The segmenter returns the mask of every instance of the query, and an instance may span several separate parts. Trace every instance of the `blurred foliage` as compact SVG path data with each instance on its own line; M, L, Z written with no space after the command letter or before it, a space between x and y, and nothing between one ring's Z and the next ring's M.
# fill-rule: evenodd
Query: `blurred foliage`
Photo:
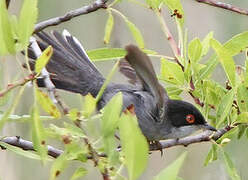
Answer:
M182 92L188 93L196 99L200 109L207 118L211 120L212 125L218 127L233 126L234 128L213 144L206 158L204 166L216 160L221 155L226 166L227 172L231 179L236 180L241 179L229 155L225 150L225 146L234 139L240 138L244 135L248 136L247 126L248 120L248 61L247 55L248 39L248 32L237 34L224 44L215 39L212 31L202 40L196 37L188 43L188 34L184 27L185 14L180 0L163 0L129 1L150 9L156 14L167 37L169 33L164 20L161 14L161 10L164 6L168 8L177 25L179 44L181 48L180 55L175 53L176 61L170 61L173 57L166 58L154 51L146 48L146 44L139 28L122 13L114 8L116 4L120 4L120 0L115 0L106 8L107 16L104 39L105 44L109 44L115 23L115 15L119 16L126 23L127 28L139 47L150 56L154 55L161 59L161 71L158 77L163 82L170 97L179 100ZM68 120L60 127L52 123L48 127L44 127L44 120L55 118L61 118L61 113L47 94L34 85L34 100L30 115L19 116L14 113L25 86L21 88L11 104L5 112L0 115L0 130L8 122L22 119L31 125L32 139L36 153L32 153L1 142L0 145L18 154L28 158L41 160L45 164L50 159L47 155L47 139L54 139L64 144L64 153L54 160L51 170L50 179L56 179L72 161L77 160L83 165L92 160L101 174L108 172L111 177L118 179L127 179L121 171L124 166L128 169L128 179L134 180L139 178L146 168L148 159L148 145L138 126L136 116L128 111L122 112L122 94L116 94L99 114L94 114L96 104L117 67L117 62L96 99L89 95L85 97L84 108L80 109L71 108L67 116ZM38 13L37 0L24 0L19 17L10 14L6 8L5 1L0 0L0 55L16 54L27 50L29 39L34 29ZM125 56L125 49L105 48L91 50L87 52L92 61L103 61L119 59ZM167 179L183 179L178 177L178 173L187 153L183 153L180 157L165 169L160 172L154 179L158 180ZM36 77L39 75L51 56L52 48L48 47L38 59L35 67ZM220 83L213 80L211 76L218 64L221 65L226 75L226 80ZM94 120L101 122L101 133L92 137L91 126L86 126ZM87 174L87 169L78 166L70 180L81 178ZM236 66L233 57L241 53L245 53L246 66ZM4 93L0 92L0 106L4 105L8 98L10 92ZM50 115L49 117L40 116L40 107ZM117 130L120 134L120 141L115 136ZM122 151L116 151L120 144ZM207 60L202 59L211 54ZM214 52L209 51L211 46ZM83 128L80 123L84 124Z

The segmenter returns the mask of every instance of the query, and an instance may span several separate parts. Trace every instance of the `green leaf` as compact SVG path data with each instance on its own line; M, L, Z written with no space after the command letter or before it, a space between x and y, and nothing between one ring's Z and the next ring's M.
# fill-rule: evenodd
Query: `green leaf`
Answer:
M98 49L87 51L87 53L89 57L92 61L103 61L117 59L123 58L125 56L126 52L124 49L118 48L112 48L114 49L106 48L100 48L102 49Z
M20 115L22 116L16 115L9 115L8 117L8 121L22 122L26 122L26 121L30 120L31 116L29 115ZM40 119L43 120L48 120L55 119L51 116L40 116ZM0 112L0 119L2 119L4 115L5 114L1 114Z
M49 180L55 180L62 172L67 166L68 164L67 155L66 153L68 152L65 152L57 158L55 160L51 168L50 175L50 176Z
M233 88L234 87L235 87L236 82L235 65L234 61L232 57L228 51L227 51L225 47L224 47L216 40L212 39L211 41L211 45L216 52L217 55L219 60L221 63L231 84Z
M248 123L248 112L244 112L240 114L239 114L237 118L237 122L236 120L235 123Z
M3 0L1 0L0 3L0 39L0 56L3 55L7 55L5 54L11 53L11 54L15 53L15 41L13 37L13 33L12 31L10 19L7 8L6 7L6 2Z
M109 16L108 17L105 27L104 43L104 44L108 44L110 39L111 34L113 29L114 21L114 19L111 11L108 11Z
M122 94L123 93L119 92L110 100L104 108L104 110L102 118L102 135L105 136L114 135L114 132L118 125L119 117L121 113L122 109Z
M178 14L179 12L179 14L183 16L181 18L177 18L177 16L175 16L177 21L178 21L181 27L183 26L184 22L184 14L183 7L180 1L181 0L163 0L163 1L168 8L172 11L173 14L176 9Z
M210 41L213 37L213 31L211 31L211 33L210 31L204 39L203 38L202 45L202 52L201 56L205 56L209 50L210 45Z
M101 49L96 49L87 51L87 53L89 57L92 61L103 61L114 60L122 58L126 55L126 50L125 50L121 48L99 48ZM153 55L157 54L157 53L151 50L145 49L141 49L148 55Z
M161 70L160 77L161 79L171 83L179 85L183 85L184 83L184 74L181 68L178 64L167 60L162 58L161 61Z
M241 112L248 112L248 91L247 87L244 86L244 84L240 84L238 87L237 92L237 100L238 106Z
M222 98L220 105L218 106L216 116L218 121L217 123L217 127L219 127L224 121L229 114L231 109L234 97L234 92L235 91L231 90Z
M135 24L134 24L130 21L126 19L125 20L125 21L129 29L132 34L132 35L139 47L139 48L143 49L145 47L144 42L143 36L142 35L140 31L136 26Z
M18 30L19 38L19 40L23 46L24 47L28 45L30 36L32 35L34 28L38 15L37 0L24 0L20 14Z
M233 128L227 132L216 141L217 144L221 144L222 141L227 138L229 139L233 139L237 133L238 128L234 127L236 128Z
M232 180L241 180L241 177L239 176L237 171L232 161L227 153L223 151L224 163L225 161L226 168L228 173Z
M247 48L248 46L248 31L241 33L236 35L229 40L229 41L224 44L225 49L226 49L231 56L233 56L239 53L243 50Z
M207 78L214 70L218 64L219 62L216 57L217 56L212 56L207 62L205 67L200 70L199 73L199 80L201 80Z
M49 61L53 53L53 49L52 46L48 46L43 52L41 56L35 61L35 71L37 74L38 76L42 70L46 65Z
M109 157L111 163L114 163L117 159L118 155L115 149L116 149L116 144L115 140L114 133L118 125L119 119L122 109L122 94L123 93L119 92L112 98L104 108L104 110L102 118L102 133L104 145L104 150L108 156L108 159Z
M146 0L146 4L152 8L153 9L158 9L160 5L163 1L164 0Z
M37 88L35 88L37 101L38 101L41 106L45 112L46 112L50 115L57 119L61 117L61 114L58 108L54 105L52 101L48 96L48 95L43 92Z
M68 117L72 120L74 121L80 118L80 112L77 110L79 109L73 108L69 110Z
M187 152L184 152L184 153L180 155L177 159L166 168L159 173L155 178L152 179L154 180L176 180L178 175L178 173L187 155Z
M134 180L138 178L146 168L148 159L148 146L146 138L143 135L138 125L136 117L128 112L124 113L123 113L119 122L120 137L121 139L122 150L124 154L125 160L124 160L128 170L129 178L130 180Z
M218 156L217 158L217 144L212 144L212 146L205 160L204 165L205 166L206 166L210 163L216 160L217 160Z
M30 159L41 160L41 157L35 153L34 153L30 151L24 150L18 147L14 146L11 145L0 141L0 146L4 147L13 152L16 154L17 154ZM52 160L48 157L47 157L48 159L46 160Z
M71 136L70 137L75 139L82 138L86 137L83 131L79 128L73 125L66 123L64 123L65 128L61 128L56 126L52 124L51 123L49 128L55 135L59 135L59 137L67 136Z
M75 180L85 176L87 174L87 170L85 168L79 167L81 168L76 169L76 171L75 171L70 179L71 180Z
M194 39L189 43L188 48L188 54L190 61L194 62L198 62L199 61L202 54L202 48L203 48L199 38L196 38Z
M95 111L96 105L96 100L90 93L86 95L85 98L84 103L84 107L83 116L87 118L91 116L91 114Z
M40 120L39 115L39 111L36 105L34 105L34 107L32 109L31 116L32 134L32 139L34 146L34 148L40 156L44 164L45 160L46 162L47 156L47 150L48 152L46 145L45 133L44 128Z

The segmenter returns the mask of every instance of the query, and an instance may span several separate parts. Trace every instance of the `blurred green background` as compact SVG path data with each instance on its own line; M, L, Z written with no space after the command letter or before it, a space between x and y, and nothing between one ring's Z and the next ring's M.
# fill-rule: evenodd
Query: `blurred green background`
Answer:
M186 22L185 27L188 28L189 36L189 41L195 37L203 38L208 32L213 31L216 39L223 43L236 34L240 33L248 29L248 17L199 3L193 0L182 0L186 18ZM140 179L143 180L149 180L174 160L182 151L189 151L188 156L180 172L179 176L186 180L207 180L211 179L226 180L230 179L227 174L223 162L218 160L204 167L203 163L211 144L209 143L192 144L188 147L176 147L165 149L163 157L160 156L160 152L153 152L149 157L149 164L145 172ZM141 30L146 44L146 48L154 50L162 54L172 56L172 52L166 40L159 23L152 11L148 10L124 0L123 2L114 7L118 9L132 21ZM48 28L46 31L53 29L61 30L66 29L79 39L87 50L104 47L103 41L104 31L107 15L106 10L98 10L98 11L72 19L72 20L55 27ZM44 167L39 161L24 158L8 151L0 151L0 180L7 180L43 180L49 178L49 171L52 163L48 162ZM45 20L49 18L61 15L70 10L92 3L94 0L39 0L39 21ZM228 144L225 148L235 164L242 179L248 179L247 165L248 159L247 151L248 147L247 139L244 138L239 141L234 141ZM123 20L119 17L115 15L115 24L109 47L123 47L128 44L135 43ZM17 58L23 62L23 55L18 55L15 57L9 57L1 59L1 68L4 75L2 79L4 85L14 80L19 74L16 69L20 69L14 58ZM6 136L13 136L17 135L30 140L30 126L26 123L8 123L0 134ZM30 95L32 92L31 88L26 88L25 93L17 109L16 113L21 115L29 113L29 109L32 104L32 99ZM72 107L79 107L78 96L70 93L61 92L61 97ZM163 9L163 14L175 38L177 34L176 27L167 9ZM93 163L87 167L89 173L83 179L100 179L100 173L94 168ZM74 168L80 165L74 161L58 179L63 180L69 179L73 172ZM114 62L100 62L96 64L100 71L105 75L109 72ZM10 12L17 13L21 4L21 0L11 0ZM230 0L224 2L234 4L240 7L248 8L248 0L242 0L236 1ZM219 66L213 77L217 80L224 83L224 77L222 69ZM118 72L112 80L116 82L125 80ZM244 64L244 56L239 56L235 58L237 64ZM159 72L159 59L153 59L157 72ZM191 97L185 96L188 101L192 101ZM0 111L4 111L4 107L0 107ZM60 144L56 144L55 147L60 147ZM51 140L50 144L55 144ZM13 94L11 98L15 98ZM59 123L58 121L52 123Z

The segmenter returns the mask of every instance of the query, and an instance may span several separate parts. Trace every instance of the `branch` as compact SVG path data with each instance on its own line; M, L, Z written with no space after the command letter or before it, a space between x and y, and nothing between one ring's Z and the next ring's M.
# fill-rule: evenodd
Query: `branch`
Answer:
M216 7L228 10L234 12L238 13L239 14L248 15L248 10L243 9L238 7L233 6L233 5L221 2L214 0L195 0L201 3L203 3Z
M30 76L25 77L25 78L13 83L8 84L6 88L1 91L0 92L0 98L2 97L10 91L15 88L21 86L25 85L26 83L35 79L35 75L33 74L28 75Z
M96 0L93 4L85 6L82 7L68 12L62 16L57 17L46 20L35 25L34 33L36 33L48 27L57 25L70 20L73 18L81 15L90 13L102 8L106 8L106 4L105 3L109 0Z
M4 142L13 146L15 146L27 151L35 151L34 148L33 143L29 141L21 139L21 138L17 136L15 137L5 137L1 139L0 140L2 142ZM56 158L63 153L63 151L55 148L51 146L48 145L47 147L48 149L48 155L52 157Z
M31 141L28 141L23 139L18 136L14 136L12 137L8 137L0 138L0 142L3 142L13 146L18 147L26 151L35 151L33 144ZM56 158L61 155L64 151L53 147L49 145L47 146L48 150L48 155L54 158ZM106 157L106 155L104 154L98 154L99 157ZM87 159L92 159L92 156L87 156ZM0 148L5 149L5 148L0 146Z
M191 136L176 140L177 139L172 139L166 140L160 143L161 146L159 146L156 144L150 144L150 151L154 151L161 150L162 145L162 149L168 148L181 145L183 146L187 146L191 144L197 143L214 140L216 141L220 138L226 133L236 126L226 126L225 128L221 129L219 129L212 137L212 132L208 131L204 131L204 132L194 136ZM32 142L25 140L17 136L15 137L5 137L1 139L0 140L0 141L20 148L24 150L31 151L35 151ZM63 151L48 145L48 155L52 157L56 158L63 153ZM91 151L92 154L87 157L88 159L92 159L97 162L96 158L102 157L106 157L106 154L100 154L95 151ZM89 145L88 140L85 144Z
M187 137L180 139L171 139L160 142L160 146L159 146L156 144L151 144L150 147L150 151L154 151L163 149L175 146L181 145L186 147L187 146L191 144L197 143L214 140L215 141L216 141L233 128L236 126L226 126L225 128L221 129L220 129L212 136L210 135L214 134L210 131L205 131L199 134L192 136Z

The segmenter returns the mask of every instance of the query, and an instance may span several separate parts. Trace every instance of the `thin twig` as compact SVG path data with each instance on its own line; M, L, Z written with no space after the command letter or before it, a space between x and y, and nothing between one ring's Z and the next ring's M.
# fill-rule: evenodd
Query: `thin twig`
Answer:
M176 42L169 29L162 15L161 11L157 11L156 14L162 27L162 29L164 33L166 36L167 40L168 40L171 47L175 56L178 57L182 56L181 55L181 53L179 47L178 47Z
M238 7L233 6L233 5L221 2L214 0L195 0L198 2L203 3L216 7L228 10L239 14L248 15L248 10L243 9Z
M71 20L71 19L81 15L90 13L102 8L106 8L106 4L107 0L96 0L95 2L89 5L85 6L82 7L68 12L62 16L52 18L41 22L35 25L34 33L36 33L48 27L57 25L67 21Z
M26 83L35 79L35 75L33 74L28 75L30 76L25 77L25 78L13 83L8 84L6 88L1 91L0 92L0 98L2 97L7 93L13 89L17 87L25 85Z

